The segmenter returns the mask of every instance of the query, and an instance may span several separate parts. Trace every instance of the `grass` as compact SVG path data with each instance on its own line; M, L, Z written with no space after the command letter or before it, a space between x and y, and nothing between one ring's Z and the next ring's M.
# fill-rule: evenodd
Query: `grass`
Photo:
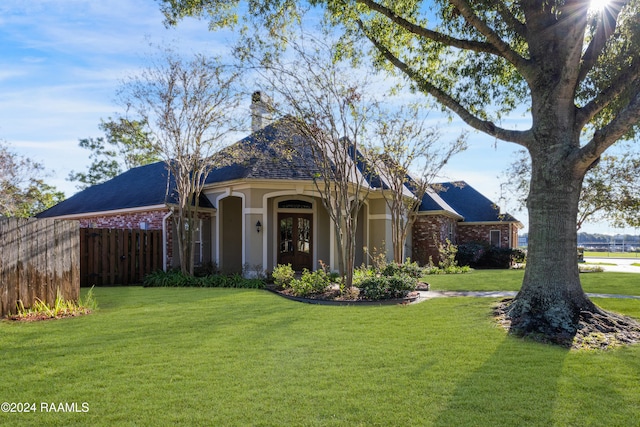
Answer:
M584 256L587 257L594 257L603 258L607 257L616 258L640 258L640 252L599 252L585 251Z
M428 276L424 279L431 285L431 290L506 291L516 291L520 289L524 274L524 270L476 270L463 275L438 275ZM603 272L601 273L584 273L580 275L581 280L584 291L590 293L622 294L627 295L640 295L640 274L626 273Z
M640 345L607 352L574 352L512 338L493 324L489 314L494 301L481 298L442 298L408 306L334 307L299 304L261 290L149 288L96 288L94 292L101 309L88 316L35 323L0 322L0 349L3 367L0 371L1 402L87 402L90 411L83 413L0 413L0 425L43 426L103 425L346 426L434 426L497 425L506 426L593 425L624 426L638 423L640 386ZM640 307L636 301L601 299L599 305L640 318ZM457 280L499 277L494 273L474 272ZM506 283L518 279L512 272L506 272Z

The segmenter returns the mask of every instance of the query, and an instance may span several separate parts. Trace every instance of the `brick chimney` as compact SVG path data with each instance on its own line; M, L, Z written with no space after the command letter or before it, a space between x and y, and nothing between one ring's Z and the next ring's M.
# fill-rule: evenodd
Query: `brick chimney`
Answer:
M252 94L252 102L250 107L251 113L251 124L252 132L255 132L267 126L273 122L272 114L273 112L272 101L268 96L259 91L257 91Z

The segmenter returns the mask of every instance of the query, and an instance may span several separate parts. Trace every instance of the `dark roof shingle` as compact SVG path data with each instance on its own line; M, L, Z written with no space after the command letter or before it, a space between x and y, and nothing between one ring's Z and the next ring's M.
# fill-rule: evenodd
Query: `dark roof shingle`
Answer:
M207 184L244 179L269 180L312 180L318 171L310 167L309 159L312 155L310 145L296 129L291 117L285 117L252 134L218 153L226 164L211 171L206 180ZM158 162L129 170L108 181L88 188L38 215L43 218L146 207L176 203L175 184L168 171L164 162ZM465 222L518 221L509 214L500 215L499 209L491 201L464 182L437 184L438 191L434 194L425 193L419 211L448 211L463 217ZM368 181L374 187L388 188L379 175L369 172ZM200 201L201 206L213 207L208 199L202 194ZM356 155L357 166L364 172L359 156Z
M506 213L501 214L499 207L464 181L441 183L435 186L437 195L457 213L463 217L465 222L493 222L497 221L518 222L514 217ZM442 206L428 194L425 194L419 211L426 211L447 210Z

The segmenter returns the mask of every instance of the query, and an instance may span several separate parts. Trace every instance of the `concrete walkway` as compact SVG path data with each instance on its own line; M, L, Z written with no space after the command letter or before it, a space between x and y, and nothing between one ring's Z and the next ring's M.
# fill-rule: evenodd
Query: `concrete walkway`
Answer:
M585 257L585 265L597 265L603 268L604 271L611 272L640 273L640 267L631 265L632 264L640 264L640 258L617 258L611 257L601 258Z

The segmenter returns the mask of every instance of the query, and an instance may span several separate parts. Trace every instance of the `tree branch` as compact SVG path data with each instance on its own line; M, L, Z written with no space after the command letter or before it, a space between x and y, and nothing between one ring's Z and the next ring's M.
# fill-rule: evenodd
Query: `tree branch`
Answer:
M640 79L640 57L635 57L629 67L619 74L615 80L594 99L578 110L576 119L577 125L581 128L606 107L617 97L629 89L629 85Z
M451 0L451 4L456 7L464 19L486 38L488 42L497 50L499 55L503 57L518 69L522 73L526 80L530 80L531 74L526 60L516 52L512 50L510 46L501 39L499 35L494 32L489 26L476 15L466 0Z
M356 0L356 2L365 5L370 9L383 15L406 30L414 34L445 45L457 48L469 50L476 52L491 53L489 54L500 55L500 52L492 45L488 43L472 40L459 39L448 36L436 31L430 30L419 25L415 24L396 14L393 10L374 1L370 0Z
M607 149L627 133L632 126L640 121L640 81L636 81L632 93L631 100L627 106L621 110L614 119L602 128L596 131L592 139L576 153L579 159L578 166L586 168Z
M496 2L495 6L498 12L508 26L521 37L526 38L527 32L526 25L517 19L506 6L504 2Z
M595 33L586 50L583 56L580 68L578 81L581 82L585 79L589 71L592 69L603 50L609 37L614 33L616 26L618 16L622 8L628 4L630 0L612 0L601 12L597 20L597 24Z
M512 142L527 147L530 136L530 132L514 131L505 129L498 127L492 122L480 119L472 114L463 106L448 94L425 79L417 72L396 56L373 36L368 32L361 20L358 20L357 23L363 33L371 42L378 51L392 64L418 85L420 90L431 95L435 98L442 104L454 112L466 123L472 127L489 135L505 141Z

